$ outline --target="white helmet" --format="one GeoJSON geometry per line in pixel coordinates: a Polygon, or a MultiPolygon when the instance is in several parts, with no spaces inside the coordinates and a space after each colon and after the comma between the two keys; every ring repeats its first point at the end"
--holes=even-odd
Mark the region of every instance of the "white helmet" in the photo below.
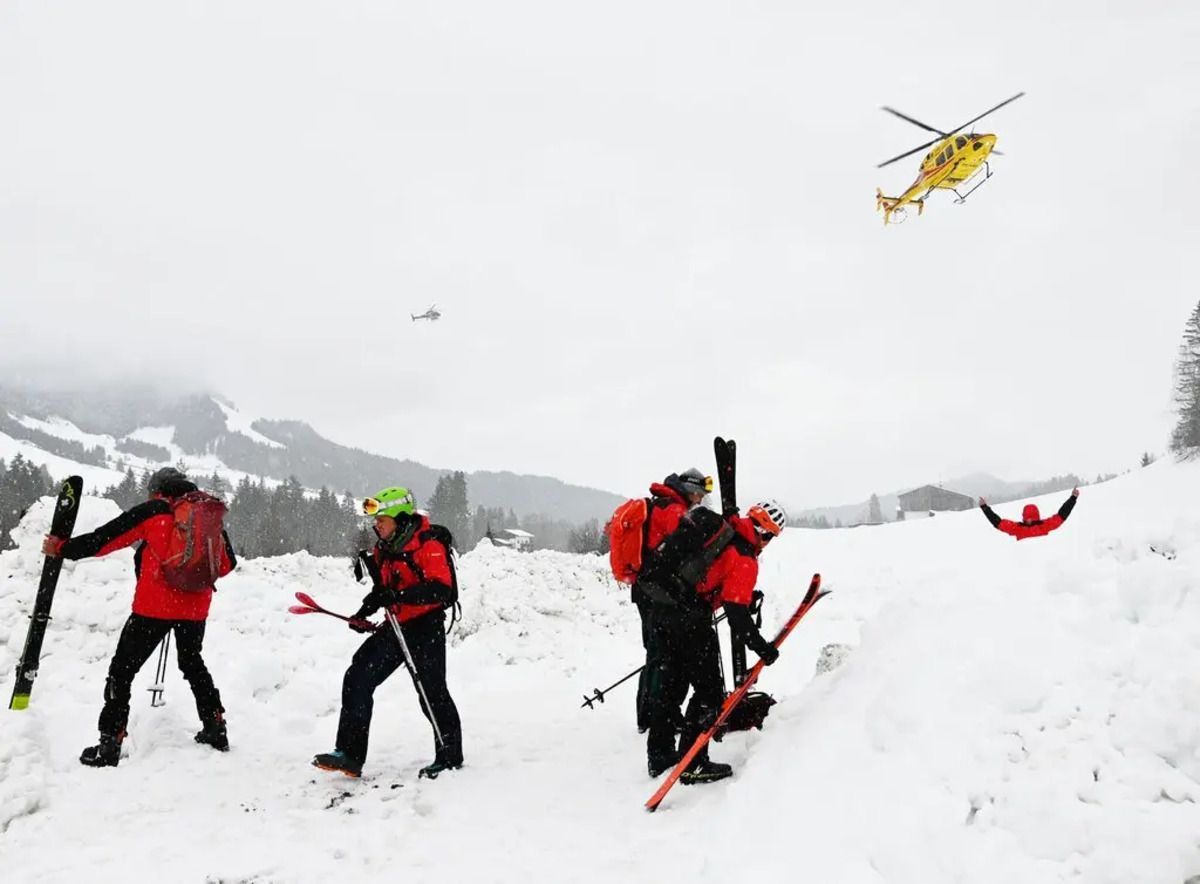
{"type": "Polygon", "coordinates": [[[773,536],[780,534],[787,524],[787,513],[778,502],[768,499],[754,503],[747,512],[747,516],[763,531],[773,536]]]}

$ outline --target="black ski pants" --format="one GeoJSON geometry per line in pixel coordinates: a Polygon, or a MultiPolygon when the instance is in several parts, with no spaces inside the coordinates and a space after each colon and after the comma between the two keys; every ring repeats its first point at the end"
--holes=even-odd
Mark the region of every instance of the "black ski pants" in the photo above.
{"type": "Polygon", "coordinates": [[[641,623],[641,638],[645,654],[645,661],[638,680],[636,700],[636,718],[639,732],[644,732],[649,729],[651,720],[650,703],[651,679],[656,657],[651,618],[652,612],[652,604],[635,593],[635,600],[641,623]]]}
{"type": "MultiPolygon", "coordinates": [[[[335,747],[359,763],[366,761],[375,689],[406,662],[392,626],[386,620],[381,627],[369,636],[354,655],[343,680],[341,712],[335,747]]],[[[462,764],[462,739],[459,715],[446,683],[446,641],[444,613],[436,611],[403,623],[401,629],[413,660],[417,675],[429,702],[428,707],[422,698],[419,704],[425,717],[436,724],[442,735],[444,746],[438,747],[435,733],[436,757],[454,766],[462,764]]]]}
{"type": "MultiPolygon", "coordinates": [[[[651,636],[655,649],[654,663],[650,677],[648,710],[650,718],[647,746],[648,761],[653,765],[660,766],[677,758],[715,719],[726,694],[720,669],[719,645],[710,612],[654,604],[651,611],[651,636]],[[690,686],[693,693],[687,708],[677,747],[675,723],[678,719],[681,704],[690,686]]],[[[705,751],[696,759],[701,762],[708,757],[705,751]]]]}
{"type": "Polygon", "coordinates": [[[218,692],[201,656],[206,621],[166,620],[131,614],[122,630],[109,669],[104,691],[104,705],[99,718],[100,735],[119,739],[123,737],[127,724],[133,679],[167,634],[173,630],[179,669],[191,687],[202,724],[215,720],[224,712],[218,692]]]}

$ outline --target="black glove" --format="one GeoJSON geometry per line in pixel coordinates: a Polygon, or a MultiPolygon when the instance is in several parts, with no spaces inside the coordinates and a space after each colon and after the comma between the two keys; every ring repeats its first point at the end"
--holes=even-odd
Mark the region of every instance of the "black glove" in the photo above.
{"type": "Polygon", "coordinates": [[[754,649],[756,653],[765,665],[769,666],[778,660],[780,652],[775,646],[769,643],[766,643],[762,646],[754,649]]]}
{"type": "Polygon", "coordinates": [[[361,616],[361,612],[355,615],[352,621],[348,622],[348,628],[358,633],[370,633],[375,631],[375,626],[366,620],[366,616],[361,616]]]}
{"type": "Polygon", "coordinates": [[[362,600],[362,605],[354,617],[362,618],[369,617],[381,608],[400,603],[399,594],[389,588],[376,584],[362,600]]]}
{"type": "Polygon", "coordinates": [[[754,651],[766,665],[770,665],[778,659],[779,651],[763,637],[753,623],[749,606],[730,603],[726,603],[724,607],[733,637],[742,642],[750,649],[754,651]]]}

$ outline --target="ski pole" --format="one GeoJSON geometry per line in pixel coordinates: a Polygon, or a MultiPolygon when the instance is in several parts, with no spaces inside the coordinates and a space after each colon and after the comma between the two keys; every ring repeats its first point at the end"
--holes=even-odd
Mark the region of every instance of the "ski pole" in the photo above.
{"type": "Polygon", "coordinates": [[[400,645],[406,664],[415,686],[424,705],[435,734],[435,738],[440,751],[445,751],[444,739],[433,710],[420,679],[413,659],[397,618],[388,607],[384,608],[386,620],[391,626],[400,645]]]}
{"type": "Polygon", "coordinates": [[[586,707],[593,708],[593,702],[604,703],[604,695],[608,693],[618,686],[641,672],[647,667],[643,664],[613,684],[602,690],[595,688],[592,695],[584,695],[584,701],[580,708],[586,707]]]}
{"type": "Polygon", "coordinates": [[[163,698],[171,635],[171,630],[168,630],[161,643],[158,663],[156,669],[156,675],[155,684],[149,689],[152,693],[151,706],[156,707],[165,705],[163,698]]]}
{"type": "MultiPolygon", "coordinates": [[[[603,703],[605,695],[634,676],[645,670],[646,664],[643,664],[616,682],[604,689],[594,689],[591,695],[585,694],[583,703],[580,708],[594,708],[594,703],[597,702],[603,703]]],[[[725,619],[725,613],[722,613],[714,619],[714,627],[725,619]]]]}

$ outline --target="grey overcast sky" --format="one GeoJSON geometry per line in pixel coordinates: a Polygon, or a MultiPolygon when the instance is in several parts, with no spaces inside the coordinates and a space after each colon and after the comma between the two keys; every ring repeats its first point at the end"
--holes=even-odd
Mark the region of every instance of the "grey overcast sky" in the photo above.
{"type": "Polygon", "coordinates": [[[1163,450],[1171,422],[1172,365],[1186,316],[1199,299],[1200,2],[1073,0],[964,5],[939,2],[399,2],[391,0],[230,0],[223,2],[8,0],[0,8],[0,361],[5,372],[50,379],[45,355],[78,347],[79,378],[152,380],[214,388],[254,415],[303,418],[334,440],[439,466],[542,473],[627,493],[690,463],[710,467],[713,434],[739,438],[743,495],[772,492],[793,507],[837,503],[980,469],[1013,479],[1127,469],[1144,449],[1163,450]],[[1022,89],[1028,94],[978,126],[999,136],[994,178],[961,207],[938,195],[921,216],[886,230],[874,208],[875,186],[896,194],[914,179],[920,155],[876,171],[875,163],[925,141],[926,133],[878,110],[885,103],[939,128],[953,127],[1022,89]],[[435,301],[445,315],[436,325],[408,319],[435,301]]]}

